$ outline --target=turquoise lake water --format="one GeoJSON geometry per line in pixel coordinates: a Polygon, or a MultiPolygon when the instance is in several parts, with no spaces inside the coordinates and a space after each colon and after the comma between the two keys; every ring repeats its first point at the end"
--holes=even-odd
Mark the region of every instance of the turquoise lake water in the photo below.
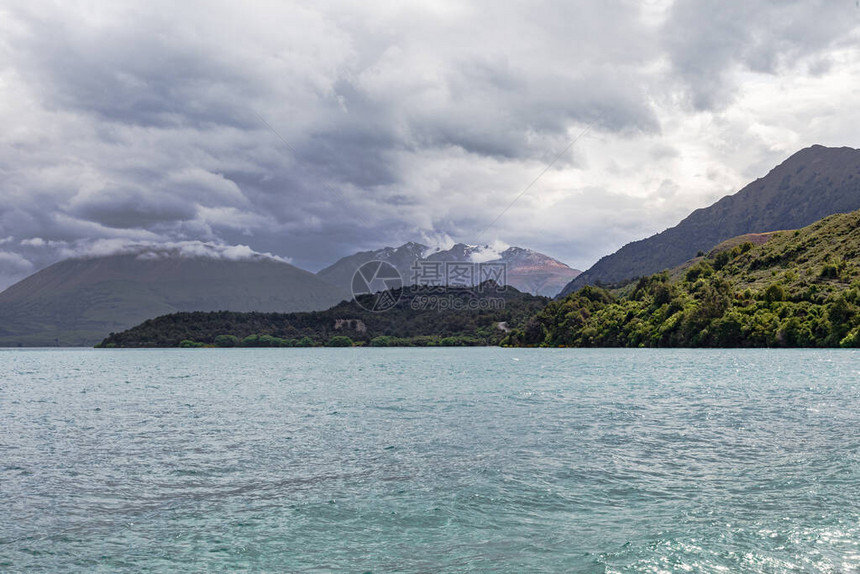
{"type": "Polygon", "coordinates": [[[860,353],[851,351],[625,350],[514,350],[482,349],[0,350],[0,572],[183,572],[860,572],[860,353]]]}

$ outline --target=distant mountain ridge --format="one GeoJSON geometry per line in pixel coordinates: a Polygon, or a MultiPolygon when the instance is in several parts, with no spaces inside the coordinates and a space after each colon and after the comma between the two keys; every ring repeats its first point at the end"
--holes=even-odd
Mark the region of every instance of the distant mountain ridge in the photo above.
{"type": "Polygon", "coordinates": [[[850,212],[860,208],[860,150],[846,147],[832,148],[815,145],[794,154],[763,177],[754,181],[733,195],[726,196],[711,206],[696,210],[676,226],[646,239],[629,243],[616,252],[601,259],[593,266],[567,284],[559,295],[564,296],[586,285],[599,283],[610,284],[655,273],[678,265],[696,256],[698,251],[707,251],[722,241],[742,234],[801,228],[829,215],[850,212]]]}
{"type": "MultiPolygon", "coordinates": [[[[267,312],[283,313],[324,310],[353,297],[350,288],[355,270],[367,260],[389,261],[399,270],[406,284],[410,283],[415,260],[468,261],[483,254],[487,259],[487,248],[460,244],[448,250],[434,250],[417,243],[355,254],[316,274],[302,270],[274,256],[256,253],[244,246],[224,246],[195,242],[184,242],[179,244],[131,245],[111,255],[74,258],[59,262],[36,273],[0,292],[0,346],[90,346],[113,332],[121,331],[148,319],[172,313],[202,311],[267,312]]],[[[508,284],[528,292],[551,296],[579,272],[551,258],[527,249],[511,248],[492,257],[507,264],[508,284]]]]}
{"type": "Polygon", "coordinates": [[[332,265],[318,272],[318,276],[334,286],[349,286],[356,270],[364,263],[375,260],[388,262],[398,270],[405,285],[413,285],[415,276],[413,268],[418,261],[492,263],[504,263],[507,284],[523,292],[546,296],[554,296],[560,289],[581,272],[542,253],[519,247],[511,247],[497,253],[490,247],[458,243],[447,249],[434,249],[416,242],[410,242],[398,247],[387,247],[377,250],[360,252],[341,259],[332,265]]]}
{"type": "Polygon", "coordinates": [[[350,297],[347,292],[328,284],[312,274],[278,259],[259,255],[235,259],[178,254],[174,250],[148,249],[142,252],[63,260],[38,272],[0,293],[0,346],[89,346],[101,340],[111,332],[121,331],[150,318],[179,311],[215,311],[219,310],[285,312],[322,310],[350,297]]]}
{"type": "Polygon", "coordinates": [[[388,262],[396,268],[405,282],[410,276],[410,270],[415,261],[423,258],[430,248],[425,245],[413,242],[409,242],[399,247],[386,247],[375,250],[358,252],[352,255],[341,258],[333,264],[319,271],[316,276],[333,286],[338,286],[345,289],[349,289],[352,283],[353,277],[357,269],[366,262],[375,260],[388,262]]]}

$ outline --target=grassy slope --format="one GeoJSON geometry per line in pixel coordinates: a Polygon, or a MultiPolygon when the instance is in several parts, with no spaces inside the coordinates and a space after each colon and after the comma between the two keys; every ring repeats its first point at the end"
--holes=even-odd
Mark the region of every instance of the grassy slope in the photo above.
{"type": "Polygon", "coordinates": [[[860,342],[860,216],[860,211],[828,217],[800,230],[775,232],[759,245],[741,239],[728,242],[683,268],[645,278],[613,292],[587,287],[562,300],[553,302],[506,342],[515,345],[581,346],[855,346],[860,342]]]}

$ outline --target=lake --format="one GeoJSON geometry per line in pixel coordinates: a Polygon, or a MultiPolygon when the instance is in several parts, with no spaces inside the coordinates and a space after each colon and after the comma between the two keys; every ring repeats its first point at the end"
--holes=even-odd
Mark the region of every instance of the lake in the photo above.
{"type": "Polygon", "coordinates": [[[43,572],[69,571],[452,572],[856,572],[860,567],[860,355],[855,351],[788,350],[366,349],[0,350],[0,571],[43,572]]]}

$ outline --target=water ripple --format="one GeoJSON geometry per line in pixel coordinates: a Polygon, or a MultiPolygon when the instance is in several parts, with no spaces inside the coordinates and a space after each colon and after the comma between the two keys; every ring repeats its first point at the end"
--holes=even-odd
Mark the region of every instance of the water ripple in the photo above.
{"type": "Polygon", "coordinates": [[[0,351],[0,571],[185,571],[560,572],[860,572],[860,372],[852,351],[723,351],[425,349],[244,349],[217,351],[0,351]]]}

